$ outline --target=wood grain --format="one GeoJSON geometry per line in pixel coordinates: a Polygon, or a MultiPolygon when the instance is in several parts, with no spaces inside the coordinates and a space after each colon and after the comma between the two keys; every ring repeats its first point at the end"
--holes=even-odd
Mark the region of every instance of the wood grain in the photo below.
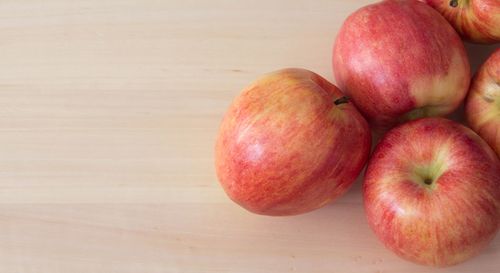
{"type": "MultiPolygon", "coordinates": [[[[405,262],[383,248],[369,229],[364,218],[359,180],[350,192],[335,203],[315,212],[295,217],[275,218],[252,215],[230,202],[216,182],[213,165],[213,145],[220,120],[226,108],[239,91],[260,74],[284,67],[302,67],[310,69],[332,80],[330,58],[332,42],[344,18],[354,10],[372,1],[306,0],[284,1],[195,1],[113,0],[63,1],[5,0],[0,3],[0,214],[0,272],[197,272],[431,272],[435,270],[405,262]]],[[[498,238],[480,256],[468,262],[440,272],[497,272],[500,262],[500,242],[498,238]]],[[[468,46],[483,60],[494,47],[468,46]]]]}

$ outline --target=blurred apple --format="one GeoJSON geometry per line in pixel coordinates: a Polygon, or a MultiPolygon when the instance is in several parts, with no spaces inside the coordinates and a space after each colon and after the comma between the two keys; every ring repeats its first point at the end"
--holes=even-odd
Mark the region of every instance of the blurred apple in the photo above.
{"type": "Polygon", "coordinates": [[[419,0],[427,3],[438,11],[448,20],[464,39],[478,43],[495,43],[500,42],[500,0],[419,0]]]}
{"type": "Polygon", "coordinates": [[[472,82],[466,104],[466,115],[468,122],[472,129],[478,133],[496,152],[500,158],[500,49],[497,49],[479,69],[472,82]]]}
{"type": "Polygon", "coordinates": [[[500,210],[500,162],[491,148],[475,133],[463,125],[441,118],[425,118],[406,123],[389,131],[377,146],[369,162],[365,176],[363,189],[365,210],[369,224],[381,241],[390,249],[401,257],[420,264],[439,266],[446,266],[463,262],[476,254],[493,239],[499,228],[500,210]]]}
{"type": "Polygon", "coordinates": [[[222,122],[215,149],[216,169],[220,183],[230,198],[248,210],[258,214],[273,215],[291,215],[303,213],[319,208],[346,192],[359,174],[368,157],[371,143],[371,137],[368,124],[355,107],[336,87],[315,73],[302,69],[285,69],[266,75],[245,89],[235,100],[229,108],[222,122]]]}
{"type": "Polygon", "coordinates": [[[358,108],[375,127],[387,128],[401,122],[427,116],[442,116],[450,113],[458,107],[465,97],[469,87],[470,77],[470,68],[463,42],[448,22],[436,11],[424,3],[416,1],[384,1],[361,8],[348,17],[341,28],[336,40],[333,52],[333,66],[335,76],[341,90],[351,97],[358,108]]]}

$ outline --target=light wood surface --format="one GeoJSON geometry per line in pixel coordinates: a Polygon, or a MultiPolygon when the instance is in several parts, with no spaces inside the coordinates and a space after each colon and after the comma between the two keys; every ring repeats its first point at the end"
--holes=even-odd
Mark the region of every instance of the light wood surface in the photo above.
{"type": "MultiPolygon", "coordinates": [[[[216,181],[213,164],[213,146],[219,123],[226,108],[243,87],[263,73],[289,66],[308,68],[332,80],[330,58],[332,42],[344,18],[354,10],[372,1],[319,0],[279,1],[108,0],[64,1],[3,0],[0,4],[0,272],[12,273],[51,272],[139,272],[143,273],[170,272],[363,272],[378,273],[403,272],[497,272],[500,265],[500,237],[496,239],[481,255],[461,265],[443,270],[437,270],[411,264],[398,258],[383,247],[368,228],[363,212],[359,180],[349,193],[333,204],[312,213],[294,217],[275,218],[252,215],[229,201],[216,181]]],[[[476,67],[494,47],[470,46],[476,67]]]]}

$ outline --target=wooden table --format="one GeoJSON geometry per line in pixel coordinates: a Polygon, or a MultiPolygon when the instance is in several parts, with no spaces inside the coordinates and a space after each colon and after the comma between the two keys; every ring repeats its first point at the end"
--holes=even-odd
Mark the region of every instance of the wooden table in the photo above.
{"type": "MultiPolygon", "coordinates": [[[[307,0],[288,1],[114,0],[63,1],[5,0],[0,3],[0,254],[0,272],[12,273],[49,272],[155,273],[160,272],[311,272],[431,272],[436,270],[411,264],[398,258],[383,247],[368,228],[363,212],[359,180],[349,193],[333,204],[312,213],[294,217],[276,218],[253,215],[230,202],[216,182],[213,164],[213,146],[219,123],[226,108],[240,89],[263,73],[289,66],[308,68],[332,80],[330,61],[332,42],[344,18],[354,10],[373,1],[307,0]]],[[[500,267],[500,238],[497,238],[481,255],[466,263],[438,272],[497,272],[500,267]]],[[[475,58],[474,66],[481,62],[494,47],[468,46],[475,58]]]]}

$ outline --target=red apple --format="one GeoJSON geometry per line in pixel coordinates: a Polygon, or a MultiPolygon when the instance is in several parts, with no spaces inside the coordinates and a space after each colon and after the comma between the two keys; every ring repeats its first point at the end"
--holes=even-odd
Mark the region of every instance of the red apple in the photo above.
{"type": "Polygon", "coordinates": [[[360,172],[367,159],[371,143],[371,138],[368,124],[354,106],[336,87],[315,73],[302,69],[286,69],[266,75],[245,89],[235,100],[229,108],[222,122],[215,149],[216,169],[220,183],[230,198],[241,206],[254,213],[268,215],[291,215],[303,213],[319,208],[346,192],[360,172]]]}
{"type": "Polygon", "coordinates": [[[365,176],[363,189],[365,210],[369,224],[381,241],[390,249],[400,256],[414,262],[427,265],[446,266],[460,263],[476,254],[492,240],[499,228],[500,210],[500,162],[489,146],[474,132],[463,125],[441,118],[424,118],[401,125],[388,132],[377,146],[369,162],[365,176]]]}
{"type": "Polygon", "coordinates": [[[472,129],[478,133],[496,152],[500,158],[500,49],[497,49],[480,68],[473,80],[466,104],[466,115],[468,122],[472,129]]]}
{"type": "Polygon", "coordinates": [[[346,19],[337,36],[333,52],[333,66],[335,76],[341,90],[351,97],[358,108],[375,127],[390,127],[400,122],[426,116],[440,116],[448,114],[457,108],[466,96],[470,80],[470,67],[463,43],[458,35],[444,18],[436,11],[424,3],[416,1],[385,1],[361,8],[346,19]]]}
{"type": "Polygon", "coordinates": [[[453,26],[460,34],[464,38],[470,41],[480,43],[493,43],[500,42],[500,1],[496,0],[419,0],[427,3],[441,13],[453,26]]]}

